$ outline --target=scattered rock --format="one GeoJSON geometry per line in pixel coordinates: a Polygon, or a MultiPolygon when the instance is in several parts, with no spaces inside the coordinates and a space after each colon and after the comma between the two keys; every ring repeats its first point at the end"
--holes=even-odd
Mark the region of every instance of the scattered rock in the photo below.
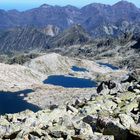
{"type": "Polygon", "coordinates": [[[139,79],[136,77],[139,77],[135,74],[137,73],[133,73],[129,74],[129,75],[127,79],[122,81],[122,83],[129,82],[129,83],[134,82],[135,82],[139,79]]]}
{"type": "Polygon", "coordinates": [[[112,135],[114,136],[116,140],[125,140],[127,139],[128,131],[124,126],[120,124],[119,119],[108,118],[104,117],[99,117],[101,118],[98,118],[97,126],[98,126],[99,131],[103,133],[105,135],[112,135]]]}
{"type": "Polygon", "coordinates": [[[60,131],[52,131],[54,132],[50,132],[49,135],[53,138],[60,138],[67,139],[67,133],[60,131]]]}
{"type": "Polygon", "coordinates": [[[66,111],[70,111],[76,114],[77,112],[78,114],[78,110],[72,106],[71,105],[67,105],[66,110],[66,111]]]}
{"type": "Polygon", "coordinates": [[[55,105],[57,104],[52,104],[48,109],[42,110],[35,113],[31,111],[27,110],[23,112],[15,114],[7,114],[3,116],[0,116],[0,139],[23,139],[27,140],[32,139],[46,139],[50,140],[54,139],[63,140],[119,140],[125,140],[132,139],[136,140],[140,139],[140,122],[139,124],[140,116],[139,118],[140,110],[140,96],[138,92],[134,92],[134,89],[140,90],[140,84],[136,82],[131,82],[131,86],[133,87],[133,91],[128,91],[126,84],[124,83],[121,84],[122,87],[118,88],[118,83],[113,82],[109,81],[110,82],[104,82],[97,88],[97,92],[100,91],[101,93],[94,96],[88,99],[76,99],[76,101],[67,103],[66,105],[60,106],[55,105]],[[120,92],[120,88],[125,89],[124,92],[120,92]],[[110,94],[115,93],[117,94],[110,94]]]}
{"type": "Polygon", "coordinates": [[[87,102],[87,100],[85,99],[81,101],[82,100],[77,99],[75,102],[75,105],[73,105],[77,108],[81,107],[79,108],[81,108],[85,106],[87,102]]]}
{"type": "Polygon", "coordinates": [[[138,125],[134,124],[130,126],[130,133],[131,133],[136,136],[140,137],[140,124],[136,124],[138,125]]]}
{"type": "Polygon", "coordinates": [[[105,81],[101,82],[102,83],[98,86],[97,90],[97,93],[107,94],[111,91],[110,90],[115,88],[116,87],[116,83],[112,81],[105,81]]]}
{"type": "Polygon", "coordinates": [[[125,128],[129,130],[132,124],[133,126],[135,124],[135,122],[132,117],[126,114],[119,114],[119,116],[121,123],[125,128]]]}

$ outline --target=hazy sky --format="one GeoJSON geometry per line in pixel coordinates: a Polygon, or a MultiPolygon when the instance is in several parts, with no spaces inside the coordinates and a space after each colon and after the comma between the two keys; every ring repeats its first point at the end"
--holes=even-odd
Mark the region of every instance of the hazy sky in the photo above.
{"type": "MultiPolygon", "coordinates": [[[[0,0],[0,9],[4,9],[6,10],[13,9],[17,9],[21,11],[24,10],[32,8],[37,7],[45,3],[48,4],[53,5],[57,5],[64,6],[69,4],[72,5],[79,7],[85,6],[86,5],[90,3],[94,3],[94,2],[98,3],[111,4],[111,5],[121,0],[0,0]]],[[[140,7],[140,0],[128,0],[129,2],[133,2],[136,6],[140,7]]]]}

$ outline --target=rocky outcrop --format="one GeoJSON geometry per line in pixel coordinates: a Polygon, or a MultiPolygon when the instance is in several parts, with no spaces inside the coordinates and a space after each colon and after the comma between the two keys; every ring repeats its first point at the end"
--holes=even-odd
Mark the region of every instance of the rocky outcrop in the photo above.
{"type": "Polygon", "coordinates": [[[116,83],[109,81],[105,81],[101,82],[102,83],[98,86],[97,90],[97,93],[101,93],[102,91],[102,90],[106,89],[107,90],[105,91],[110,90],[116,87],[116,83]]]}
{"type": "Polygon", "coordinates": [[[49,48],[59,47],[61,48],[62,46],[66,46],[68,47],[72,45],[80,44],[82,45],[90,42],[94,42],[92,40],[92,38],[88,32],[80,25],[76,25],[74,26],[73,26],[70,28],[59,34],[55,37],[50,39],[48,43],[51,47],[49,48]]]}
{"type": "Polygon", "coordinates": [[[4,64],[0,63],[0,91],[9,91],[14,90],[18,91],[19,90],[28,89],[28,88],[33,86],[31,85],[37,84],[41,84],[41,80],[43,76],[44,75],[39,74],[33,70],[30,69],[24,66],[16,65],[12,65],[4,64]]]}
{"type": "Polygon", "coordinates": [[[45,35],[53,37],[59,34],[60,33],[60,29],[58,27],[51,25],[49,25],[45,28],[44,28],[41,30],[45,35]]]}
{"type": "Polygon", "coordinates": [[[72,75],[78,77],[83,77],[83,75],[85,74],[84,78],[88,76],[91,80],[97,74],[103,76],[101,77],[109,76],[114,77],[116,72],[116,75],[118,75],[122,76],[126,74],[128,70],[122,69],[115,71],[111,69],[108,67],[101,66],[101,65],[93,61],[91,61],[87,59],[82,59],[75,57],[69,57],[61,55],[57,53],[47,53],[49,54],[44,54],[44,55],[31,60],[29,62],[25,63],[25,66],[38,72],[49,75],[72,75]],[[86,68],[87,71],[85,72],[74,71],[73,72],[72,67],[75,66],[82,68],[86,68]],[[107,74],[108,72],[108,75],[107,74]]]}
{"type": "Polygon", "coordinates": [[[59,106],[54,105],[47,109],[34,113],[28,110],[20,113],[14,114],[7,114],[0,117],[0,138],[3,139],[45,139],[52,140],[56,139],[61,140],[61,139],[68,140],[107,140],[105,139],[112,140],[127,140],[131,139],[136,140],[140,139],[140,127],[139,129],[140,123],[139,118],[140,110],[139,105],[140,107],[140,100],[139,93],[140,89],[139,82],[123,83],[119,83],[124,92],[120,92],[120,89],[117,88],[117,83],[110,81],[104,81],[98,88],[102,85],[102,90],[98,93],[91,96],[91,98],[80,99],[76,99],[73,103],[69,102],[65,107],[65,105],[59,106]],[[114,89],[116,94],[112,94],[108,93],[104,94],[104,89],[109,91],[114,89]],[[129,87],[136,85],[135,88],[138,91],[128,91],[129,87]]]}

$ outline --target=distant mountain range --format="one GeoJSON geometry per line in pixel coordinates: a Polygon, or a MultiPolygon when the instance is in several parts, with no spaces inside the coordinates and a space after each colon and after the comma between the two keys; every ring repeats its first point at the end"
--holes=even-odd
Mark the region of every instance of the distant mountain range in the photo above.
{"type": "Polygon", "coordinates": [[[0,10],[0,51],[3,52],[11,51],[32,50],[32,49],[37,50],[41,50],[47,48],[58,46],[79,44],[84,43],[91,42],[92,38],[117,37],[115,38],[127,37],[127,35],[133,34],[133,36],[140,36],[140,9],[133,4],[126,1],[121,1],[113,5],[106,5],[98,3],[88,4],[90,5],[85,6],[80,9],[76,7],[70,5],[62,7],[58,6],[53,6],[45,4],[41,5],[40,7],[29,10],[22,12],[15,10],[3,11],[5,10],[0,10]]]}
{"type": "MultiPolygon", "coordinates": [[[[74,24],[81,24],[83,27],[92,32],[96,29],[101,27],[104,26],[104,30],[109,33],[111,34],[111,29],[115,31],[117,27],[121,25],[125,22],[134,23],[140,22],[140,9],[138,8],[133,4],[126,1],[121,1],[112,6],[96,3],[90,4],[79,9],[75,7],[70,5],[63,7],[57,6],[53,6],[45,4],[41,5],[40,7],[29,10],[22,12],[20,12],[16,10],[10,10],[8,11],[0,10],[0,18],[1,16],[0,24],[0,28],[2,29],[7,28],[5,29],[20,26],[26,26],[43,27],[43,28],[50,24],[51,25],[57,26],[59,28],[63,30],[69,27],[74,24]],[[110,29],[106,28],[109,26],[113,28],[110,29]]],[[[125,26],[127,25],[122,25],[125,26]]]]}

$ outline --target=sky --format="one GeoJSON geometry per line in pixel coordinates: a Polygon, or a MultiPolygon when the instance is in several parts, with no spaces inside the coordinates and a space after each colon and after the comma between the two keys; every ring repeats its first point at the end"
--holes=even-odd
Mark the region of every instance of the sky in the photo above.
{"type": "MultiPolygon", "coordinates": [[[[58,6],[72,5],[78,7],[79,7],[79,8],[91,3],[99,3],[108,4],[112,5],[116,3],[121,0],[0,0],[0,9],[10,10],[12,9],[16,9],[20,11],[22,11],[33,8],[38,7],[43,4],[45,3],[51,5],[60,5],[58,6]]],[[[133,3],[138,7],[140,7],[140,0],[126,0],[133,3]]]]}

